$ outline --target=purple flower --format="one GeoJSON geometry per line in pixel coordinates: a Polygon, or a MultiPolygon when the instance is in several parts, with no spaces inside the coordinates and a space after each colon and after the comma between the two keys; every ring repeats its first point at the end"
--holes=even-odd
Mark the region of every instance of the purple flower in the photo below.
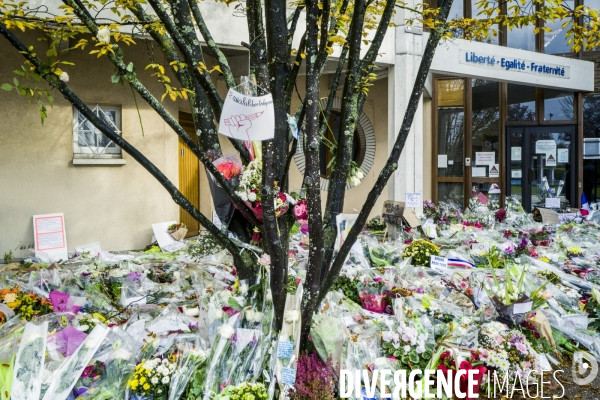
{"type": "Polygon", "coordinates": [[[138,273],[132,272],[128,274],[127,277],[129,280],[138,281],[141,279],[142,274],[140,273],[138,273]]]}

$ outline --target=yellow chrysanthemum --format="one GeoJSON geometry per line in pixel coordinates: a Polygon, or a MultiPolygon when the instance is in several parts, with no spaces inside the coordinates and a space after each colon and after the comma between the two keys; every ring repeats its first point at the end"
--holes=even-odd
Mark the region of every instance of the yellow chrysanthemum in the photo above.
{"type": "Polygon", "coordinates": [[[146,390],[146,391],[150,389],[150,385],[147,383],[143,385],[143,389],[146,390]]]}

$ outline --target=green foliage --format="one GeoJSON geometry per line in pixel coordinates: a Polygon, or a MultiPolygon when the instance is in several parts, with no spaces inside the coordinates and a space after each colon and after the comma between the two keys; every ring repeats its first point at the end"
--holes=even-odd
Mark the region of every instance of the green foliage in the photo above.
{"type": "Polygon", "coordinates": [[[3,259],[5,264],[8,264],[12,262],[12,257],[13,255],[12,250],[7,251],[9,252],[4,253],[3,259]]]}
{"type": "Polygon", "coordinates": [[[357,279],[351,279],[343,275],[341,275],[336,278],[330,290],[334,291],[336,290],[343,291],[344,295],[357,304],[361,304],[357,289],[357,279]]]}
{"type": "Polygon", "coordinates": [[[207,256],[218,253],[225,248],[216,240],[214,236],[207,231],[204,230],[199,233],[198,239],[194,242],[190,243],[187,251],[194,259],[199,260],[207,256]]]}
{"type": "Polygon", "coordinates": [[[269,397],[267,391],[265,387],[262,383],[251,383],[245,382],[237,386],[228,386],[220,393],[215,397],[215,400],[267,400],[269,397]]]}

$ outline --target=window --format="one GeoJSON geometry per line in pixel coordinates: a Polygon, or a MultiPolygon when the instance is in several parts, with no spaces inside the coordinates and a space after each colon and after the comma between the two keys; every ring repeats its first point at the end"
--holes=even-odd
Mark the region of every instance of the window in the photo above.
{"type": "MultiPolygon", "coordinates": [[[[337,146],[339,139],[339,134],[341,122],[341,116],[339,112],[332,109],[328,123],[328,128],[320,146],[320,175],[324,178],[329,178],[333,165],[334,159],[334,155],[327,144],[331,146],[337,146]],[[322,143],[326,141],[329,143],[322,143]]],[[[356,164],[360,166],[362,162],[360,148],[360,138],[357,130],[355,130],[354,135],[352,149],[352,159],[356,164]]]]}
{"type": "Polygon", "coordinates": [[[543,89],[544,105],[544,121],[555,121],[574,120],[574,93],[569,91],[550,89],[543,89]]]}
{"type": "Polygon", "coordinates": [[[515,27],[511,29],[507,27],[503,27],[506,33],[507,37],[507,47],[531,51],[536,51],[536,36],[534,32],[536,27],[529,25],[527,26],[519,27],[515,27]]]}
{"type": "Polygon", "coordinates": [[[508,121],[536,121],[536,88],[532,86],[528,86],[513,84],[508,84],[508,113],[507,117],[508,121]]]}
{"type": "MultiPolygon", "coordinates": [[[[77,164],[74,159],[89,159],[100,160],[121,159],[121,148],[119,147],[99,130],[82,114],[74,108],[73,135],[74,164],[77,164]]],[[[110,106],[97,106],[89,106],[95,114],[120,135],[121,133],[121,111],[120,107],[110,106]]],[[[105,163],[112,163],[108,161],[105,163]]]]}
{"type": "MultiPolygon", "coordinates": [[[[539,31],[544,33],[544,52],[547,54],[566,54],[571,52],[571,46],[568,42],[566,34],[570,27],[570,24],[563,28],[562,25],[569,21],[569,19],[557,19],[551,22],[547,20],[545,23],[545,27],[550,29],[550,32],[539,31]]],[[[564,7],[568,10],[573,10],[575,7],[575,2],[572,0],[563,0],[562,5],[564,7]]]]}

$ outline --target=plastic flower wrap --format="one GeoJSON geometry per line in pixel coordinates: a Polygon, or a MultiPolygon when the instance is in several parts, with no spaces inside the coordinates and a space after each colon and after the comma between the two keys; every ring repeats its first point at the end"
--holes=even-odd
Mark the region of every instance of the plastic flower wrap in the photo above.
{"type": "Polygon", "coordinates": [[[102,325],[97,325],[78,348],[61,366],[54,375],[42,399],[43,400],[65,399],[73,388],[86,367],[102,343],[109,330],[108,328],[102,325]]]}
{"type": "Polygon", "coordinates": [[[230,385],[225,388],[222,393],[218,394],[215,398],[215,400],[227,400],[231,399],[250,400],[268,400],[269,398],[267,391],[264,385],[260,383],[254,383],[244,382],[236,386],[230,385]]]}
{"type": "Polygon", "coordinates": [[[32,292],[26,291],[17,286],[10,288],[5,288],[0,291],[0,325],[16,315],[23,320],[30,321],[36,317],[51,313],[54,309],[51,303],[47,298],[32,292]]]}
{"type": "Polygon", "coordinates": [[[13,377],[13,369],[15,361],[17,349],[17,343],[18,335],[12,335],[0,338],[0,400],[9,400],[10,396],[13,377]]]}
{"type": "Polygon", "coordinates": [[[376,277],[372,279],[365,279],[357,284],[357,288],[360,300],[364,309],[378,313],[384,313],[388,305],[386,294],[387,290],[385,281],[381,277],[376,277]]]}
{"type": "Polygon", "coordinates": [[[381,334],[382,340],[381,345],[382,355],[390,358],[395,361],[398,369],[404,369],[408,370],[419,369],[423,370],[428,363],[432,356],[434,340],[427,331],[419,318],[413,318],[406,323],[401,320],[396,327],[388,327],[390,330],[382,330],[381,334]]]}
{"type": "Polygon", "coordinates": [[[412,265],[429,266],[430,258],[432,256],[437,256],[441,253],[439,247],[428,241],[423,239],[418,239],[411,242],[403,251],[402,256],[405,258],[412,257],[412,265]]]}
{"type": "Polygon", "coordinates": [[[226,180],[230,181],[233,187],[237,187],[237,179],[241,172],[242,168],[242,164],[238,161],[236,157],[232,155],[226,155],[214,161],[213,163],[219,172],[223,175],[226,180]]]}
{"type": "Polygon", "coordinates": [[[211,348],[211,352],[207,362],[205,385],[203,397],[206,400],[221,392],[229,383],[226,381],[226,377],[232,372],[234,366],[233,364],[235,348],[234,348],[236,339],[235,334],[235,327],[240,325],[241,314],[232,315],[224,324],[217,327],[217,335],[211,348]]]}
{"type": "MultiPolygon", "coordinates": [[[[474,393],[478,393],[480,385],[483,383],[487,370],[488,369],[484,366],[479,352],[472,350],[469,352],[462,352],[455,349],[449,349],[440,354],[437,369],[442,371],[446,375],[450,374],[452,370],[455,375],[457,371],[463,370],[467,373],[461,376],[459,384],[461,393],[467,393],[469,388],[468,381],[468,377],[469,371],[474,371],[472,374],[475,386],[474,393]]],[[[467,400],[472,400],[472,398],[466,397],[467,400]]]]}
{"type": "Polygon", "coordinates": [[[74,390],[74,394],[78,400],[105,400],[121,398],[126,390],[128,380],[132,373],[135,366],[135,355],[137,354],[138,346],[136,340],[119,328],[112,328],[108,333],[101,345],[94,355],[96,362],[101,364],[101,368],[97,368],[93,365],[85,368],[81,378],[89,377],[94,378],[93,374],[97,374],[90,384],[81,379],[76,384],[74,390]],[[95,367],[91,372],[87,369],[91,367],[95,367]]]}
{"type": "Polygon", "coordinates": [[[149,397],[154,396],[157,398],[165,397],[168,391],[171,378],[175,372],[176,364],[168,358],[160,358],[158,357],[143,361],[135,367],[133,375],[127,384],[131,391],[139,396],[149,397]]]}
{"type": "Polygon", "coordinates": [[[398,243],[381,243],[374,235],[366,235],[363,240],[368,248],[370,261],[374,267],[382,267],[391,266],[400,261],[402,257],[402,255],[399,249],[400,247],[398,243]]]}
{"type": "Polygon", "coordinates": [[[11,398],[27,400],[39,400],[41,391],[41,381],[39,377],[44,366],[44,358],[46,347],[46,337],[49,323],[45,322],[40,325],[36,325],[32,323],[28,323],[25,327],[14,365],[13,372],[11,394],[11,398]]]}
{"type": "Polygon", "coordinates": [[[507,326],[498,322],[492,322],[482,325],[479,340],[479,350],[480,360],[483,361],[488,368],[495,370],[502,374],[508,372],[510,377],[518,376],[524,383],[528,378],[531,371],[534,377],[536,372],[540,370],[538,363],[538,355],[525,336],[519,330],[509,330],[507,326]]]}

